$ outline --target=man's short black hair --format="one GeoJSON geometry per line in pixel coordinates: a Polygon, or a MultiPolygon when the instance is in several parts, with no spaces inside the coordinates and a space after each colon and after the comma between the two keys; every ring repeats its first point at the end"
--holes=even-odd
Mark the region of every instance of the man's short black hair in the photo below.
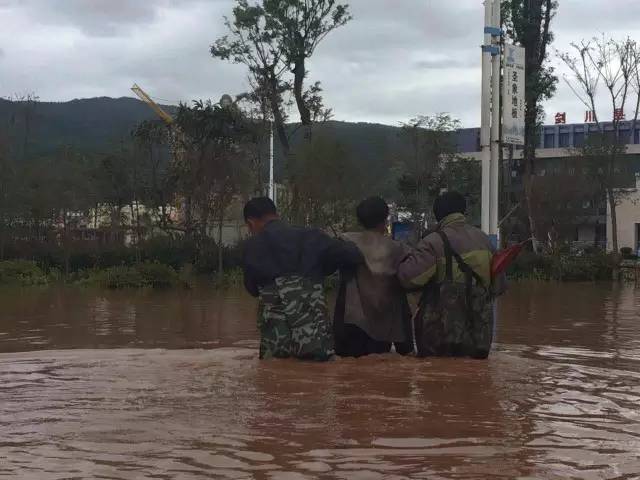
{"type": "Polygon", "coordinates": [[[439,222],[449,215],[456,213],[466,214],[466,200],[464,196],[458,192],[454,191],[450,191],[441,194],[434,202],[433,211],[437,221],[439,222]]]}
{"type": "Polygon", "coordinates": [[[359,223],[366,229],[373,229],[385,223],[389,215],[389,207],[385,200],[379,197],[372,197],[363,201],[357,206],[356,213],[359,223]]]}
{"type": "Polygon", "coordinates": [[[248,201],[244,207],[243,213],[245,221],[251,219],[260,219],[270,215],[277,215],[277,209],[275,203],[269,197],[257,197],[248,201]]]}

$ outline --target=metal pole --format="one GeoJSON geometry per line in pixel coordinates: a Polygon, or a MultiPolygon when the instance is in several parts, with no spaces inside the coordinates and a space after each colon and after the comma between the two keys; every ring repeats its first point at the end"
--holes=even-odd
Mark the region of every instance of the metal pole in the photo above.
{"type": "MultiPolygon", "coordinates": [[[[499,231],[498,227],[499,215],[499,183],[500,167],[499,163],[500,153],[500,123],[501,119],[500,100],[500,79],[501,67],[500,36],[493,36],[493,45],[498,47],[498,54],[492,55],[492,73],[491,84],[492,82],[491,135],[490,188],[490,207],[489,234],[497,247],[499,231]]],[[[493,0],[492,19],[492,27],[500,29],[501,25],[500,10],[500,0],[493,0]]]]}
{"type": "Polygon", "coordinates": [[[489,233],[490,221],[490,164],[491,160],[490,145],[490,131],[491,113],[490,109],[491,103],[490,91],[491,85],[490,80],[492,59],[490,50],[486,48],[491,44],[492,36],[487,30],[490,26],[492,17],[491,6],[492,0],[484,0],[485,10],[484,27],[484,42],[482,52],[482,75],[481,98],[481,131],[480,135],[482,178],[481,195],[481,223],[482,229],[485,233],[489,233]]]}
{"type": "Polygon", "coordinates": [[[275,202],[277,201],[275,197],[274,169],[274,140],[273,123],[271,120],[270,125],[270,136],[269,169],[269,197],[275,202]]]}

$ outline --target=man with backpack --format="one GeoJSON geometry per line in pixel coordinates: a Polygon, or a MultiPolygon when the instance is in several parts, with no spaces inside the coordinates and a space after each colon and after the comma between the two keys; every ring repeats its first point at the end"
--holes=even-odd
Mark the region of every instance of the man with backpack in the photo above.
{"type": "Polygon", "coordinates": [[[404,286],[411,289],[423,288],[423,292],[414,320],[416,343],[419,356],[455,356],[479,358],[486,358],[489,354],[493,337],[493,299],[497,289],[491,279],[491,263],[494,249],[488,236],[477,228],[467,223],[465,216],[466,200],[459,192],[448,192],[439,196],[434,203],[433,211],[438,222],[437,228],[422,239],[417,246],[399,266],[398,275],[404,286]]]}
{"type": "Polygon", "coordinates": [[[244,249],[243,264],[245,287],[250,294],[259,298],[258,326],[260,331],[260,359],[293,357],[301,359],[321,361],[330,359],[334,354],[334,339],[326,305],[323,284],[323,278],[339,269],[354,268],[365,260],[355,244],[330,237],[319,230],[291,226],[279,219],[274,201],[265,197],[251,199],[244,207],[244,217],[252,236],[247,242],[244,249]]]}

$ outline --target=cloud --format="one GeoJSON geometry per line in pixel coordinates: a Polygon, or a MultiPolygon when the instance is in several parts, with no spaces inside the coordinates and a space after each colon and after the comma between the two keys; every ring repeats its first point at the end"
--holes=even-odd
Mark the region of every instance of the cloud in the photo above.
{"type": "Polygon", "coordinates": [[[54,25],[77,29],[90,36],[114,36],[136,27],[154,22],[163,10],[188,8],[196,0],[64,0],[60,1],[42,0],[7,0],[4,4],[0,3],[0,7],[23,11],[34,22],[44,25],[54,25]]]}
{"type": "MultiPolygon", "coordinates": [[[[218,98],[224,93],[234,94],[247,90],[246,73],[243,67],[212,59],[207,49],[213,41],[226,33],[222,17],[231,13],[235,1],[228,0],[0,0],[0,16],[4,19],[0,35],[0,96],[29,91],[37,93],[42,99],[59,101],[91,96],[128,96],[131,84],[137,82],[157,98],[175,102],[199,98],[218,98]]],[[[375,121],[396,124],[417,115],[445,111],[462,120],[465,127],[479,124],[480,82],[480,45],[482,41],[483,9],[481,0],[348,0],[354,17],[349,24],[331,33],[320,45],[309,63],[309,81],[322,81],[326,102],[340,120],[375,121]]],[[[569,43],[604,31],[618,37],[628,34],[640,39],[640,32],[634,21],[640,14],[640,3],[636,0],[618,0],[609,3],[592,0],[562,0],[553,28],[556,35],[555,48],[566,50],[569,43]]],[[[560,83],[557,96],[545,105],[550,118],[556,111],[568,111],[571,120],[581,120],[583,109],[566,86],[560,83]]],[[[553,58],[553,62],[562,73],[562,66],[553,58]]]]}

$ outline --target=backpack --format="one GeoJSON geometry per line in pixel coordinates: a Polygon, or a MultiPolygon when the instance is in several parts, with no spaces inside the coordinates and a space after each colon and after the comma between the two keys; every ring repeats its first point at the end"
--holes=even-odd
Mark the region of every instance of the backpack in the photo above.
{"type": "Polygon", "coordinates": [[[422,294],[414,325],[418,357],[435,356],[469,357],[483,359],[488,357],[493,337],[493,301],[489,287],[484,285],[483,279],[473,270],[451,246],[447,236],[443,231],[438,231],[444,246],[446,265],[446,273],[443,282],[429,285],[422,294]],[[466,279],[463,283],[453,281],[453,258],[466,279]]]}

